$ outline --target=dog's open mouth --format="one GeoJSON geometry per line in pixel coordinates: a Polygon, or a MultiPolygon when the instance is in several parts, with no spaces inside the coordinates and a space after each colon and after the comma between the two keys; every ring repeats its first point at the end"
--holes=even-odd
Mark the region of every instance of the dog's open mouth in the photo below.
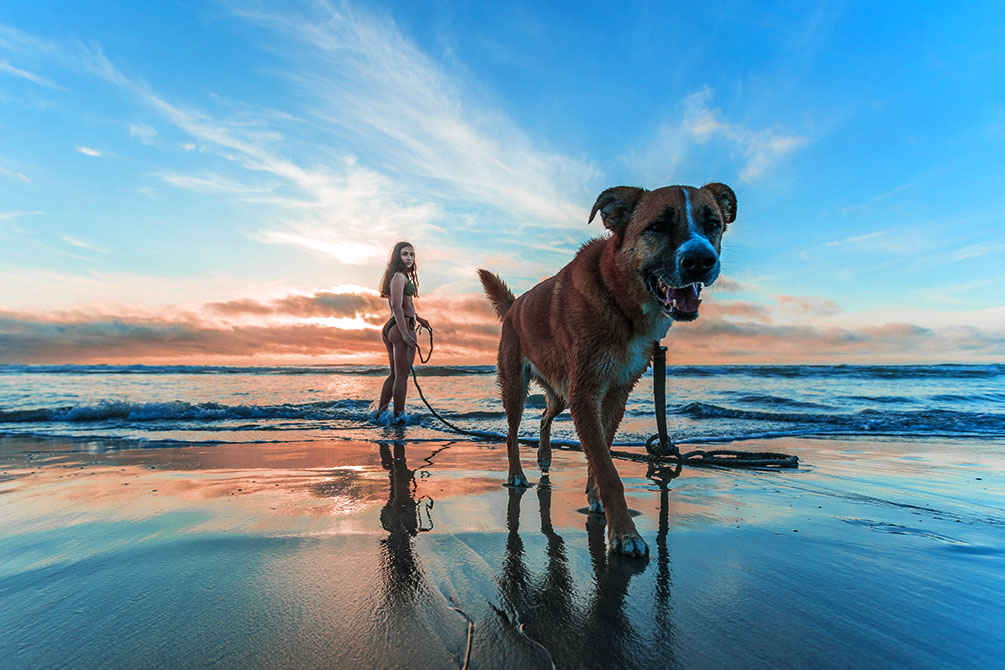
{"type": "Polygon", "coordinates": [[[699,296],[704,284],[700,282],[693,283],[686,286],[677,288],[669,286],[654,273],[647,283],[650,291],[662,307],[664,312],[671,316],[675,321],[690,321],[698,318],[698,310],[701,303],[699,296]]]}

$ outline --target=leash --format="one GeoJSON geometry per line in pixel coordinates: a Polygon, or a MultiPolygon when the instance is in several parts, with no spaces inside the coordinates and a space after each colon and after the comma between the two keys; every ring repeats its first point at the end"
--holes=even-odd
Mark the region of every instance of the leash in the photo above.
{"type": "MultiPolygon", "coordinates": [[[[419,355],[420,361],[423,364],[427,363],[431,357],[433,352],[433,331],[431,327],[419,324],[415,329],[416,337],[416,349],[419,355]],[[423,357],[421,349],[418,345],[418,334],[424,329],[429,331],[429,354],[424,358],[423,357]]],[[[413,373],[414,375],[414,368],[413,373]]]]}
{"type": "MultiPolygon", "coordinates": [[[[654,399],[658,432],[650,437],[645,444],[647,454],[610,449],[612,458],[648,464],[653,467],[663,464],[675,465],[677,475],[684,465],[699,467],[784,469],[798,467],[798,457],[776,452],[759,452],[728,450],[698,450],[682,453],[669,437],[666,424],[666,348],[655,341],[653,351],[654,399]]],[[[486,440],[497,440],[506,437],[494,432],[469,430],[457,427],[437,413],[423,393],[413,364],[411,371],[413,382],[423,403],[435,417],[454,432],[486,440]]],[[[429,353],[424,359],[417,338],[416,345],[421,363],[426,363],[431,358],[433,347],[433,328],[419,325],[417,332],[424,328],[429,331],[429,353]]],[[[552,444],[553,448],[582,452],[581,444],[576,441],[564,444],[552,444]]],[[[535,445],[540,441],[532,438],[518,438],[519,443],[535,445]]]]}
{"type": "Polygon", "coordinates": [[[681,454],[679,449],[668,436],[666,425],[666,403],[665,392],[666,358],[667,348],[655,341],[653,351],[654,400],[656,406],[657,432],[648,439],[645,445],[649,458],[637,459],[638,454],[631,454],[632,460],[654,463],[663,462],[694,466],[712,466],[738,468],[798,468],[798,457],[774,452],[756,452],[725,450],[696,450],[681,454]]]}

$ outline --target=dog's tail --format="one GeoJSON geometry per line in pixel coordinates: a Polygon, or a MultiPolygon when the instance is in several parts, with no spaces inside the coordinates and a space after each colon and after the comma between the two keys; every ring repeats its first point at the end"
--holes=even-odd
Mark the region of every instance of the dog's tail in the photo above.
{"type": "Polygon", "coordinates": [[[502,320],[516,299],[505,283],[499,276],[484,269],[479,269],[478,273],[486,293],[498,316],[502,320]]]}

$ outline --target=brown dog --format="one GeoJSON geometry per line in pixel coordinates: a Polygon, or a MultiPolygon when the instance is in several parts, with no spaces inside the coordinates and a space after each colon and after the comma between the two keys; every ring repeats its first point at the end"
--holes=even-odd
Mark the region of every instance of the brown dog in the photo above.
{"type": "Polygon", "coordinates": [[[517,435],[530,379],[536,381],[546,392],[547,404],[541,419],[538,464],[544,473],[551,467],[550,432],[552,419],[568,406],[588,464],[587,497],[591,511],[607,514],[609,544],[613,550],[638,557],[648,554],[648,546],[638,534],[627,507],[623,485],[608,452],[623,415],[628,395],[649,364],[653,342],[663,338],[672,322],[697,319],[700,289],[718,278],[720,242],[725,227],[736,218],[736,198],[731,188],[719,182],[700,187],[670,186],[650,191],[635,187],[618,186],[601,192],[589,216],[591,223],[598,211],[612,235],[587,242],[567,266],[516,299],[499,276],[479,269],[484,289],[503,323],[498,355],[498,380],[508,424],[509,486],[529,486],[519,459],[517,435]]]}

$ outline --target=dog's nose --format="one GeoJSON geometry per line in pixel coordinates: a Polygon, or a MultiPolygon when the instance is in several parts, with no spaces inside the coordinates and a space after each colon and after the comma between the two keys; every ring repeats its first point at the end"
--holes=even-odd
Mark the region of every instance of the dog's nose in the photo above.
{"type": "Polygon", "coordinates": [[[694,276],[698,277],[702,276],[714,268],[718,260],[716,255],[712,249],[702,246],[696,246],[686,251],[680,258],[680,265],[683,272],[690,276],[694,276]]]}

